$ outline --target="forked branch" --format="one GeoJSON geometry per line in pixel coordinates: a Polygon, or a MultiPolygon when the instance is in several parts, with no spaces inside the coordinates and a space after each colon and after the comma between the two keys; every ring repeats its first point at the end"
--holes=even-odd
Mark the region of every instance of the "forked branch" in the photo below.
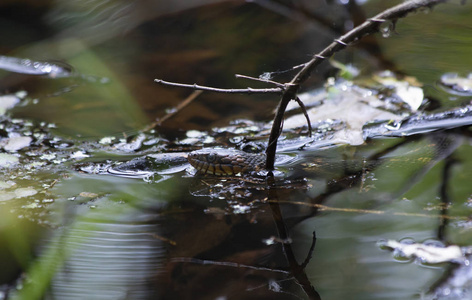
{"type": "Polygon", "coordinates": [[[274,169],[275,156],[277,145],[277,140],[281,133],[284,115],[286,109],[289,102],[296,99],[301,84],[307,80],[316,67],[326,59],[330,57],[337,52],[345,48],[351,43],[367,35],[378,32],[382,23],[389,22],[395,22],[409,13],[423,7],[430,8],[437,4],[448,1],[449,0],[410,0],[386,10],[361,24],[332,42],[329,46],[317,54],[308,62],[303,67],[287,86],[278,105],[272,126],[267,149],[266,150],[267,156],[266,167],[269,171],[274,169]]]}
{"type": "Polygon", "coordinates": [[[336,39],[322,51],[314,55],[310,61],[296,67],[302,67],[289,83],[279,83],[268,80],[264,80],[242,75],[237,75],[237,77],[260,81],[275,85],[277,87],[271,88],[257,89],[253,88],[239,89],[226,89],[203,86],[195,84],[185,84],[170,82],[155,78],[155,82],[162,85],[187,88],[198,90],[222,93],[242,93],[246,94],[261,93],[275,93],[282,94],[274,118],[266,152],[267,153],[266,170],[274,170],[275,155],[277,147],[277,141],[283,129],[283,122],[284,116],[288,103],[293,100],[298,102],[304,112],[308,122],[308,127],[311,133],[311,126],[309,118],[303,105],[297,96],[301,85],[308,79],[317,66],[337,52],[345,48],[354,42],[365,36],[378,32],[382,23],[392,22],[394,26],[398,19],[404,17],[409,13],[424,7],[431,8],[436,5],[443,2],[447,2],[449,0],[410,0],[386,10],[367,20],[347,33],[336,39]]]}

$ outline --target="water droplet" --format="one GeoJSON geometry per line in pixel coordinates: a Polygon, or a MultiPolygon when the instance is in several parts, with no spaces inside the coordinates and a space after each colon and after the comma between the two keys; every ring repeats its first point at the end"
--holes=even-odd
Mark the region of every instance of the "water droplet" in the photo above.
{"type": "Polygon", "coordinates": [[[380,25],[380,29],[379,29],[382,35],[382,37],[387,38],[391,36],[393,30],[393,26],[392,23],[388,22],[385,22],[380,25]]]}

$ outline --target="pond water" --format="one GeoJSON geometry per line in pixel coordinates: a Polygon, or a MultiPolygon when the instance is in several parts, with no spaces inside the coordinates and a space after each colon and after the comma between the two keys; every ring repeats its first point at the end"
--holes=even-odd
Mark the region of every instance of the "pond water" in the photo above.
{"type": "Polygon", "coordinates": [[[394,4],[390,1],[371,0],[343,6],[343,1],[174,1],[6,1],[0,5],[0,175],[0,299],[470,299],[472,278],[468,257],[472,253],[471,204],[472,153],[469,127],[471,55],[472,4],[453,1],[415,12],[381,34],[368,37],[336,55],[336,61],[352,65],[361,72],[354,79],[340,76],[335,64],[323,63],[303,87],[303,97],[315,129],[311,137],[292,120],[305,122],[304,115],[290,111],[278,147],[278,157],[273,178],[263,171],[258,174],[224,177],[198,174],[185,160],[188,152],[202,148],[231,148],[260,153],[267,147],[268,131],[280,95],[199,93],[186,107],[175,108],[194,91],[155,84],[154,79],[227,88],[268,87],[264,83],[233,77],[237,73],[255,77],[271,71],[276,81],[288,81],[295,73],[289,69],[307,61],[346,29],[394,4]],[[391,130],[391,137],[362,125],[388,113],[382,126],[391,130]],[[405,86],[408,96],[421,91],[418,106],[396,100],[405,86]]]}

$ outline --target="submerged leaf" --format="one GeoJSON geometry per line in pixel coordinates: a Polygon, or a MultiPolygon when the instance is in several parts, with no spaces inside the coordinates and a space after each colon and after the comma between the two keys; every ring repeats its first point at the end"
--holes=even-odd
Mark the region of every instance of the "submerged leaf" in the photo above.
{"type": "MultiPolygon", "coordinates": [[[[340,81],[329,87],[328,91],[322,92],[311,92],[308,94],[299,95],[307,106],[314,104],[313,100],[321,104],[308,110],[308,115],[311,120],[313,127],[318,128],[333,120],[341,121],[343,125],[341,129],[335,131],[330,140],[333,144],[344,144],[359,145],[364,143],[362,127],[367,123],[375,121],[384,121],[401,120],[403,117],[401,113],[386,110],[385,103],[381,100],[376,92],[356,85],[352,82],[348,81],[340,81]]],[[[285,119],[284,126],[285,129],[292,129],[306,125],[305,118],[301,113],[285,119]]]]}
{"type": "Polygon", "coordinates": [[[472,73],[467,75],[467,77],[460,76],[456,73],[447,73],[440,77],[439,86],[441,87],[446,91],[452,94],[463,96],[468,96],[472,95],[472,73]]]}
{"type": "Polygon", "coordinates": [[[375,80],[383,85],[383,86],[392,90],[392,95],[409,106],[411,112],[417,112],[424,100],[424,96],[423,89],[419,85],[414,78],[408,77],[404,80],[400,80],[394,76],[394,74],[390,72],[384,72],[374,77],[375,80]]]}

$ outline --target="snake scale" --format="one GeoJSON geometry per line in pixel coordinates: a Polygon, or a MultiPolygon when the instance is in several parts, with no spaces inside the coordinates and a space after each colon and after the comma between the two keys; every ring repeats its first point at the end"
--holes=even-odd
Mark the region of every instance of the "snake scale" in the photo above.
{"type": "Polygon", "coordinates": [[[224,175],[233,175],[241,173],[245,173],[256,172],[264,168],[265,164],[266,156],[265,154],[256,154],[235,150],[223,150],[221,149],[217,151],[209,149],[210,150],[200,150],[194,151],[188,154],[188,161],[198,172],[203,174],[224,175]]]}

